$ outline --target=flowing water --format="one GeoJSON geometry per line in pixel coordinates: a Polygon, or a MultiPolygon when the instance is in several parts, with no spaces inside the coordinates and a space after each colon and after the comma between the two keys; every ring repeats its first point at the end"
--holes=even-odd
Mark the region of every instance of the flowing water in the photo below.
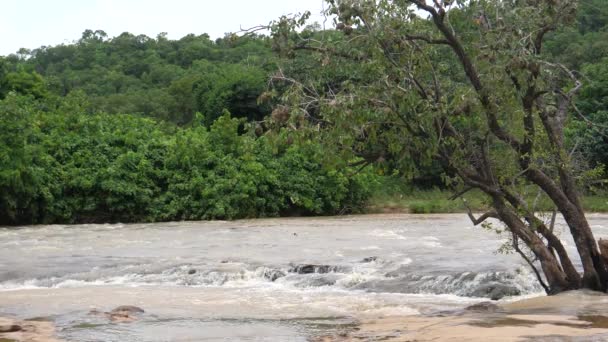
{"type": "MultiPolygon", "coordinates": [[[[51,226],[0,228],[0,314],[23,318],[44,317],[57,323],[59,337],[70,341],[306,341],[312,336],[350,329],[359,319],[389,316],[425,314],[458,309],[493,297],[505,301],[542,294],[541,289],[528,269],[516,255],[496,253],[508,240],[505,236],[473,226],[463,214],[447,215],[379,215],[326,218],[273,219],[227,222],[182,222],[178,223],[51,226]],[[147,310],[138,322],[115,324],[102,317],[88,314],[92,308],[107,312],[118,305],[137,305],[147,310]]],[[[608,237],[608,215],[590,214],[589,218],[597,238],[608,237]]],[[[564,242],[570,250],[574,246],[564,232],[564,242]]],[[[556,229],[561,232],[565,227],[558,222],[556,229]]]]}

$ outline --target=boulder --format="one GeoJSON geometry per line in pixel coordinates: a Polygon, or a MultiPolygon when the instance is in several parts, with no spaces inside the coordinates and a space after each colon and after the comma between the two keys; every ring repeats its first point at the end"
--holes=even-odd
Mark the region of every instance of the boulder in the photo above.
{"type": "Polygon", "coordinates": [[[363,261],[360,262],[364,263],[368,263],[376,261],[378,258],[377,256],[373,256],[371,257],[367,257],[361,260],[363,261]]]}
{"type": "Polygon", "coordinates": [[[268,269],[263,271],[263,277],[273,282],[280,278],[285,276],[286,275],[283,271],[279,270],[268,269]]]}

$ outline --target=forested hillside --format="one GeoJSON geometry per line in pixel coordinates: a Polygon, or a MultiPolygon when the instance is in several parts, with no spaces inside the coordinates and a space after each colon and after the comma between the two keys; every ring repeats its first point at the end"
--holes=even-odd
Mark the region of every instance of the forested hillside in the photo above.
{"type": "Polygon", "coordinates": [[[271,108],[257,99],[266,89],[269,74],[277,68],[269,39],[265,37],[229,38],[212,41],[206,35],[185,37],[178,41],[169,41],[162,35],[155,39],[126,33],[110,39],[101,31],[86,31],[76,44],[20,51],[1,60],[0,118],[2,122],[0,156],[0,224],[221,219],[286,215],[336,214],[361,210],[369,193],[369,182],[363,176],[347,177],[351,171],[321,165],[323,151],[311,141],[290,141],[284,134],[256,137],[254,122],[263,120],[271,108]]]}
{"type": "MultiPolygon", "coordinates": [[[[378,174],[391,174],[402,163],[391,156],[388,146],[377,145],[360,146],[358,157],[347,160],[329,154],[313,139],[292,136],[285,130],[274,130],[271,123],[264,122],[267,117],[279,122],[289,116],[289,108],[283,106],[282,87],[302,75],[310,75],[327,91],[339,91],[375,75],[375,71],[355,61],[374,57],[364,54],[343,60],[318,57],[318,51],[305,51],[300,38],[314,39],[321,36],[343,42],[352,38],[352,28],[323,31],[315,27],[309,27],[296,35],[270,36],[251,34],[211,40],[207,35],[189,35],[179,40],[169,40],[163,33],[155,38],[125,33],[113,38],[100,30],[88,30],[74,43],[19,51],[0,60],[0,224],[218,219],[287,215],[335,214],[361,211],[378,181],[378,174]],[[377,164],[377,169],[361,168],[369,163],[377,164]],[[283,53],[285,45],[298,54],[283,53]]],[[[584,83],[577,102],[577,118],[568,124],[567,136],[573,153],[592,180],[583,186],[589,193],[605,189],[603,171],[608,161],[608,12],[603,0],[589,0],[582,3],[576,25],[551,34],[544,53],[550,59],[579,71],[584,83]]],[[[438,187],[445,177],[436,165],[412,160],[408,172],[395,173],[415,187],[438,187]]],[[[318,103],[310,102],[308,120],[318,120],[319,127],[329,124],[320,119],[318,103]]]]}

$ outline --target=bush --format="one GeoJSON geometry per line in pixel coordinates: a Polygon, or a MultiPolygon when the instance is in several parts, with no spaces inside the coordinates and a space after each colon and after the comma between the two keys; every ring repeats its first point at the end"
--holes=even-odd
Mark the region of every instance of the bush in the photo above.
{"type": "Polygon", "coordinates": [[[12,95],[0,103],[1,130],[0,169],[0,224],[160,221],[175,220],[228,219],[290,215],[324,215],[360,211],[369,195],[366,177],[348,177],[345,170],[323,167],[320,162],[322,154],[319,146],[310,142],[284,145],[279,149],[268,139],[239,133],[240,121],[224,114],[208,129],[202,125],[180,128],[135,115],[85,114],[86,105],[76,95],[61,102],[54,110],[42,111],[33,99],[12,95]]]}

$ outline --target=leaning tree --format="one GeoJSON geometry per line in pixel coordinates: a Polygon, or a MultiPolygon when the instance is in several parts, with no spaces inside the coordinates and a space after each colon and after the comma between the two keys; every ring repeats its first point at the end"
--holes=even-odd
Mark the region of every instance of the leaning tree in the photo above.
{"type": "Polygon", "coordinates": [[[299,19],[285,17],[271,25],[275,46],[285,57],[318,65],[302,73],[288,63],[271,78],[272,91],[262,97],[276,99],[278,104],[272,116],[275,127],[286,127],[302,135],[319,137],[342,159],[358,165],[388,160],[403,171],[431,163],[441,164],[445,180],[456,189],[455,197],[462,197],[473,188],[485,195],[492,210],[476,218],[469,210],[469,215],[476,225],[492,218],[503,223],[510,235],[513,247],[529,262],[548,294],[582,288],[605,291],[608,283],[607,266],[585,215],[577,189],[581,176],[572,152],[576,147],[565,138],[564,131],[571,116],[580,114],[573,101],[582,84],[577,73],[544,57],[542,48],[547,36],[576,19],[577,0],[328,0],[327,19],[333,21],[332,29],[304,28],[306,16],[299,19]],[[570,255],[549,220],[537,210],[536,201],[544,195],[563,217],[575,243],[580,263],[570,255]]]}

